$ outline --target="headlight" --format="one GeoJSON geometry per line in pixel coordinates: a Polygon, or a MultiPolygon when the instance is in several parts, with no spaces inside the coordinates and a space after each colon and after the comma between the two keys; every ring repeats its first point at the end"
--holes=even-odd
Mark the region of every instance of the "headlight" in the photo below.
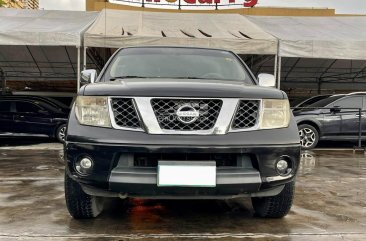
{"type": "Polygon", "coordinates": [[[268,99],[263,99],[262,106],[262,115],[260,119],[260,129],[268,129],[283,128],[288,127],[290,120],[290,115],[291,117],[289,102],[286,98],[286,100],[268,99]]]}
{"type": "Polygon", "coordinates": [[[91,96],[78,96],[75,103],[75,108],[76,116],[80,124],[85,125],[104,127],[111,127],[111,123],[109,114],[108,99],[107,97],[91,96]]]}

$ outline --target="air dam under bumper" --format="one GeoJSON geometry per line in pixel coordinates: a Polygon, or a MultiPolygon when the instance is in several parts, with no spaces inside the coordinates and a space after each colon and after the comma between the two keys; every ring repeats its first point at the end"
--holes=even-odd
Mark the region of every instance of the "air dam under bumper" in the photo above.
{"type": "Polygon", "coordinates": [[[282,189],[284,184],[293,180],[298,168],[300,149],[299,144],[288,145],[228,147],[218,146],[176,146],[142,145],[138,146],[97,144],[93,143],[75,143],[67,142],[65,150],[68,164],[67,171],[70,176],[81,184],[85,192],[95,195],[104,196],[159,198],[175,198],[179,199],[190,198],[230,198],[244,196],[272,196],[278,194],[282,189]],[[217,166],[216,181],[216,187],[157,187],[157,166],[139,167],[127,156],[137,154],[172,153],[195,153],[199,154],[212,153],[217,154],[228,153],[240,155],[251,158],[250,165],[245,164],[234,166],[217,166]],[[79,175],[75,170],[75,162],[85,156],[90,157],[94,162],[94,170],[88,175],[79,175]],[[284,156],[292,162],[292,173],[285,177],[280,176],[274,168],[277,161],[284,156]]]}

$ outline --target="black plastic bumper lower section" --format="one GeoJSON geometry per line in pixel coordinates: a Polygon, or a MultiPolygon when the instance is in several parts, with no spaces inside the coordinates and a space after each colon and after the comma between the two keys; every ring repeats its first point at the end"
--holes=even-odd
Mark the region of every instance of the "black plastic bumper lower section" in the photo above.
{"type": "Polygon", "coordinates": [[[284,184],[293,180],[298,168],[300,152],[300,148],[298,144],[263,146],[176,146],[142,145],[138,146],[118,145],[111,145],[91,143],[73,143],[67,142],[65,148],[65,155],[67,162],[67,171],[70,176],[85,187],[95,190],[106,195],[115,194],[129,196],[168,196],[191,197],[216,197],[233,196],[259,193],[271,190],[277,187],[281,188],[284,184]],[[251,159],[253,165],[247,166],[225,167],[217,166],[217,183],[216,187],[157,187],[157,167],[135,167],[133,161],[122,161],[121,156],[138,153],[143,153],[147,154],[156,153],[226,153],[242,155],[251,159]],[[74,163],[84,157],[89,157],[94,161],[93,169],[89,175],[81,175],[76,172],[74,163]],[[279,175],[275,169],[275,165],[278,160],[284,157],[291,161],[292,169],[292,174],[284,178],[279,175]]]}
{"type": "Polygon", "coordinates": [[[106,197],[116,197],[125,198],[129,197],[136,198],[159,199],[228,199],[244,197],[265,197],[278,195],[283,189],[285,185],[281,185],[263,190],[252,192],[244,191],[248,190],[241,185],[220,185],[214,188],[210,188],[174,187],[160,187],[144,184],[123,185],[119,187],[126,191],[132,189],[136,189],[135,191],[125,192],[116,192],[105,190],[82,184],[83,191],[90,195],[106,197]]]}

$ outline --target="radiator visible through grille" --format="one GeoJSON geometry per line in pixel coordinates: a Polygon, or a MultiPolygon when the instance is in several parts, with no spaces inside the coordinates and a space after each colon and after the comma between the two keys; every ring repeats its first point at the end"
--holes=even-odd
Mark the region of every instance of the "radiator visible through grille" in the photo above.
{"type": "Polygon", "coordinates": [[[134,102],[135,101],[131,98],[112,98],[112,102],[111,105],[114,117],[115,123],[119,126],[125,128],[131,128],[136,129],[141,128],[140,120],[139,119],[134,102]]]}
{"type": "Polygon", "coordinates": [[[213,128],[216,122],[222,106],[222,100],[216,99],[152,99],[151,104],[156,117],[161,129],[169,130],[186,131],[190,131],[209,130],[213,128]]]}
{"type": "Polygon", "coordinates": [[[257,123],[257,122],[259,115],[259,105],[260,101],[256,100],[240,100],[239,104],[234,117],[232,125],[232,129],[246,129],[254,127],[257,123]]]}

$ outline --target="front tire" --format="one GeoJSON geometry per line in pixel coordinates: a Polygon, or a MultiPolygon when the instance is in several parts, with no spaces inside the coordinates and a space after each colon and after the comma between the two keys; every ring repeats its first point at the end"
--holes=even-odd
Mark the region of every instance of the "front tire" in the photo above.
{"type": "Polygon", "coordinates": [[[302,150],[309,150],[315,148],[318,143],[319,139],[319,133],[317,129],[314,126],[306,124],[301,124],[303,125],[299,125],[298,129],[299,129],[300,142],[302,150]]]}
{"type": "Polygon", "coordinates": [[[69,212],[72,217],[76,219],[85,219],[94,218],[98,216],[103,210],[103,206],[104,201],[102,197],[92,196],[85,193],[82,189],[79,183],[78,183],[72,179],[65,173],[65,177],[64,181],[65,187],[65,195],[66,205],[69,212]]]}
{"type": "Polygon", "coordinates": [[[59,142],[63,143],[65,142],[66,134],[67,127],[66,124],[64,124],[60,125],[57,129],[56,133],[56,137],[59,142]]]}
{"type": "Polygon", "coordinates": [[[267,218],[281,218],[287,215],[290,210],[291,209],[294,197],[295,183],[294,181],[286,184],[283,190],[278,195],[270,197],[256,197],[252,198],[252,205],[255,211],[255,215],[260,217],[267,218]]]}

